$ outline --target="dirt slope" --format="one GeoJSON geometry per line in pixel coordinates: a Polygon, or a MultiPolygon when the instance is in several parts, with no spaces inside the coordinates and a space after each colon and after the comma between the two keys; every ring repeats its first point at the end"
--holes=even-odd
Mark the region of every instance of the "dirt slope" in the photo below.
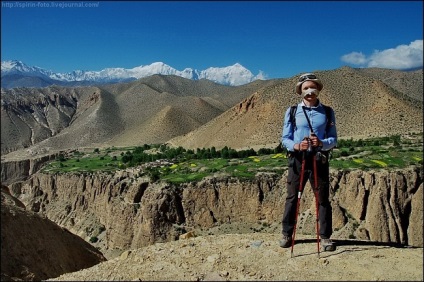
{"type": "Polygon", "coordinates": [[[97,249],[81,238],[71,233],[66,229],[59,226],[45,217],[25,209],[24,204],[9,194],[8,187],[2,186],[1,199],[1,281],[37,281],[93,266],[106,259],[97,249]]]}
{"type": "Polygon", "coordinates": [[[53,280],[58,281],[107,280],[146,281],[144,280],[169,281],[183,280],[188,281],[259,281],[281,281],[285,280],[310,281],[323,281],[328,280],[351,281],[357,280],[368,281],[414,281],[423,281],[423,248],[405,248],[370,242],[344,240],[334,241],[339,245],[335,252],[321,252],[318,259],[316,240],[311,237],[298,238],[292,259],[290,249],[283,249],[278,246],[279,234],[251,233],[249,234],[230,234],[201,236],[167,243],[159,243],[143,248],[122,253],[119,257],[78,272],[65,274],[53,280]]]}

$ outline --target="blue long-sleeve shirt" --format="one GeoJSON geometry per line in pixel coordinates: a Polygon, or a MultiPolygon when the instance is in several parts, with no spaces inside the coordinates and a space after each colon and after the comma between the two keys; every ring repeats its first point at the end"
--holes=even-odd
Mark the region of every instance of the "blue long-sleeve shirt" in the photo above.
{"type": "Polygon", "coordinates": [[[305,111],[308,116],[315,134],[321,140],[323,145],[322,150],[326,151],[336,146],[337,142],[337,134],[335,116],[334,112],[331,108],[331,123],[326,133],[327,120],[324,106],[319,102],[317,106],[313,107],[306,107],[303,101],[298,104],[295,117],[296,123],[296,130],[290,121],[290,106],[285,113],[281,140],[282,144],[290,151],[294,151],[294,145],[301,142],[306,137],[310,137],[310,129],[302,107],[303,106],[305,107],[305,111]]]}

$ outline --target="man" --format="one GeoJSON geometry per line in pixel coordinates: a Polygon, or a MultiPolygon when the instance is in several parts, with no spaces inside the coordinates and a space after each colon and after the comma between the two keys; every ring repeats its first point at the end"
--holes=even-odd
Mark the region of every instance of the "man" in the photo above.
{"type": "Polygon", "coordinates": [[[285,210],[282,219],[282,240],[279,242],[281,247],[286,248],[292,245],[292,239],[296,218],[296,212],[301,176],[301,165],[304,156],[305,158],[305,166],[302,187],[302,191],[305,186],[308,178],[313,188],[314,184],[313,162],[316,161],[319,205],[319,229],[321,241],[321,246],[324,251],[335,251],[335,246],[330,238],[332,234],[332,208],[329,199],[329,174],[328,151],[336,145],[337,139],[337,133],[335,123],[335,117],[333,109],[328,106],[328,110],[318,99],[319,93],[323,87],[322,83],[313,73],[309,73],[301,75],[295,89],[297,94],[301,95],[303,99],[297,106],[294,116],[294,120],[290,118],[291,112],[290,106],[285,113],[283,129],[281,140],[283,145],[289,152],[289,168],[287,180],[287,195],[285,205],[285,210]],[[328,116],[331,120],[326,120],[328,116]]]}

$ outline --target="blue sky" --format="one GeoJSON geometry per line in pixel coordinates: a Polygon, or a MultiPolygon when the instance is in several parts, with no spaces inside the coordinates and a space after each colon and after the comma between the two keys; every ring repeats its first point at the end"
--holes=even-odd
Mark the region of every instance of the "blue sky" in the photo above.
{"type": "Polygon", "coordinates": [[[189,68],[203,70],[209,67],[224,67],[239,63],[255,74],[262,72],[269,78],[288,78],[304,72],[335,69],[345,65],[356,67],[380,67],[398,69],[423,67],[423,1],[415,1],[233,1],[146,1],[134,2],[84,1],[93,7],[69,7],[83,2],[43,1],[2,1],[1,18],[1,60],[19,60],[30,66],[36,66],[56,72],[70,72],[74,70],[87,70],[98,71],[110,67],[132,68],[157,62],[163,62],[178,70],[189,68]]]}

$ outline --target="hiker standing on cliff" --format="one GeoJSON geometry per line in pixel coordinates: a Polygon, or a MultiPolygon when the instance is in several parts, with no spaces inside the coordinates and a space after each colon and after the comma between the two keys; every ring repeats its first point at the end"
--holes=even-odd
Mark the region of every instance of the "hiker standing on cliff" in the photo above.
{"type": "Polygon", "coordinates": [[[319,210],[319,226],[320,244],[323,251],[335,251],[335,246],[330,238],[332,234],[332,208],[329,199],[329,171],[328,154],[329,150],[336,146],[337,138],[337,133],[335,123],[335,115],[333,109],[320,103],[318,96],[323,87],[322,83],[313,73],[308,73],[300,76],[295,88],[297,94],[302,95],[302,100],[297,106],[289,107],[285,112],[283,129],[281,140],[284,147],[288,149],[289,164],[289,168],[287,180],[287,195],[285,203],[285,210],[282,219],[282,240],[280,240],[280,246],[284,248],[290,247],[294,243],[293,232],[295,228],[297,202],[299,193],[305,186],[308,179],[314,188],[314,182],[313,161],[316,161],[317,193],[318,197],[317,210],[319,210]],[[305,159],[304,174],[301,178],[302,164],[303,158],[305,159]],[[302,178],[302,188],[299,186],[302,178]]]}

